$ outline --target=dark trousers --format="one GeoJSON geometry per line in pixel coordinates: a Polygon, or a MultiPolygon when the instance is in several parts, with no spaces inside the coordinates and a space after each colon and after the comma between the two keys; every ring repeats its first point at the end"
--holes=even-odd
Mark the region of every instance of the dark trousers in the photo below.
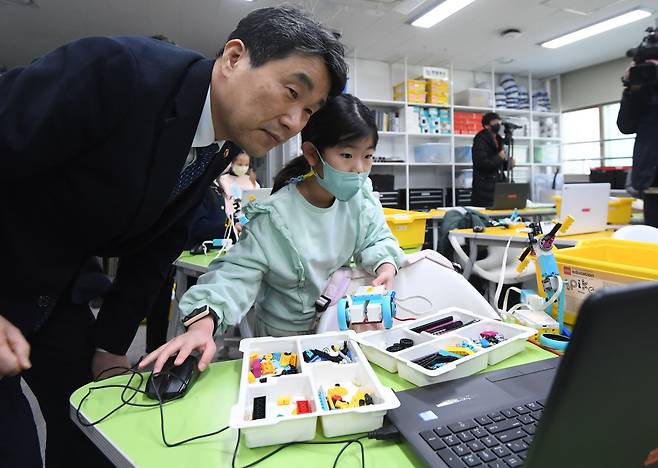
{"type": "Polygon", "coordinates": [[[21,389],[19,376],[7,377],[0,380],[0,466],[10,468],[18,467],[27,468],[42,468],[42,463],[36,427],[32,417],[32,413],[28,402],[21,389]]]}
{"type": "Polygon", "coordinates": [[[169,313],[171,305],[171,296],[173,287],[176,268],[172,266],[163,285],[157,295],[152,306],[147,316],[146,343],[146,352],[149,353],[155,350],[165,343],[167,339],[167,332],[169,320],[169,313]]]}
{"type": "Polygon", "coordinates": [[[658,228],[658,194],[654,194],[644,193],[644,224],[658,228]]]}
{"type": "MultiPolygon", "coordinates": [[[[161,288],[147,317],[146,346],[146,352],[149,353],[157,349],[167,341],[167,335],[169,320],[169,315],[171,304],[171,296],[174,283],[176,268],[172,266],[165,282],[161,288]]],[[[187,288],[194,286],[197,281],[197,277],[187,277],[187,288]]]]}
{"type": "MultiPolygon", "coordinates": [[[[46,464],[47,468],[79,466],[99,467],[112,466],[105,456],[101,453],[70,419],[69,398],[73,391],[92,380],[91,361],[94,351],[91,335],[94,317],[87,305],[73,304],[67,301],[60,301],[54,309],[52,315],[35,335],[30,336],[32,368],[22,374],[38,401],[46,423],[47,438],[46,451],[46,464]]],[[[18,376],[0,380],[0,466],[4,468],[41,466],[38,440],[32,414],[28,404],[20,389],[18,376]]]]}

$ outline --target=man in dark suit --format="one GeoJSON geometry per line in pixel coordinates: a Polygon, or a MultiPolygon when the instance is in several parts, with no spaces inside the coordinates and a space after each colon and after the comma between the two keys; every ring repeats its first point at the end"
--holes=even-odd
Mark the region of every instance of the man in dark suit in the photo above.
{"type": "Polygon", "coordinates": [[[496,182],[501,182],[505,180],[504,171],[507,167],[507,158],[503,146],[503,140],[499,134],[501,126],[501,119],[498,114],[491,112],[484,114],[482,121],[483,128],[474,138],[472,149],[473,165],[473,176],[471,204],[475,206],[487,208],[493,206],[496,182]]]}
{"type": "Polygon", "coordinates": [[[187,226],[208,187],[230,162],[238,145],[252,155],[259,156],[298,133],[329,96],[341,93],[347,79],[343,47],[331,32],[293,7],[258,9],[241,20],[216,60],[153,39],[136,37],[88,38],[72,42],[33,61],[29,66],[13,69],[0,78],[0,244],[5,248],[0,282],[0,410],[0,466],[41,466],[34,424],[16,375],[20,371],[38,399],[47,424],[46,466],[101,466],[100,455],[68,418],[68,399],[72,391],[108,367],[128,365],[125,354],[141,321],[186,240],[187,226]],[[71,293],[79,267],[92,255],[120,257],[117,276],[96,320],[87,305],[73,304],[71,293]]]}

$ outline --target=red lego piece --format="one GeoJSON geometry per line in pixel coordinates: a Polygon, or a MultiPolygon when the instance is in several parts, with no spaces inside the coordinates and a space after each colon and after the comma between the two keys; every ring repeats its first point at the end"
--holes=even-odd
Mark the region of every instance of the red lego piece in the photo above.
{"type": "Polygon", "coordinates": [[[301,400],[296,402],[297,412],[297,414],[300,414],[311,413],[311,409],[310,402],[306,400],[301,400]]]}

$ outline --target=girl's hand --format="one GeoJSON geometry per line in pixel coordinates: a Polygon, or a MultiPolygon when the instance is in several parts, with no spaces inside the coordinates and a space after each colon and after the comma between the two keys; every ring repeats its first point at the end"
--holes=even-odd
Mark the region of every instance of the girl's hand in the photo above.
{"type": "Polygon", "coordinates": [[[199,360],[198,367],[200,371],[204,371],[212,359],[216,351],[216,347],[213,336],[214,323],[212,317],[205,317],[190,325],[187,332],[174,338],[157,349],[145,357],[139,364],[140,370],[155,361],[153,372],[156,373],[161,371],[163,366],[169,357],[177,352],[178,354],[174,362],[175,366],[182,364],[192,351],[197,350],[203,353],[199,360]]]}
{"type": "Polygon", "coordinates": [[[377,277],[372,281],[373,286],[384,285],[388,291],[393,289],[394,284],[394,280],[396,273],[396,269],[392,264],[388,263],[384,263],[378,267],[376,271],[377,277]]]}
{"type": "Polygon", "coordinates": [[[378,330],[384,330],[385,328],[383,324],[384,323],[368,323],[366,324],[358,324],[352,325],[351,324],[350,329],[354,330],[357,333],[361,333],[369,331],[378,330]]]}

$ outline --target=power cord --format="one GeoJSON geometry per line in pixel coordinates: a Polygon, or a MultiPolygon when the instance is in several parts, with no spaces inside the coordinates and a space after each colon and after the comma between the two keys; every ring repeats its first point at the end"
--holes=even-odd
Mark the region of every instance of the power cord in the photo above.
{"type": "MultiPolygon", "coordinates": [[[[116,370],[123,370],[122,374],[132,373],[130,378],[126,384],[108,384],[89,387],[86,394],[81,400],[76,409],[76,416],[80,424],[85,427],[89,427],[97,425],[125,406],[140,407],[159,407],[161,436],[165,446],[170,447],[176,447],[192,441],[220,434],[229,428],[229,426],[224,427],[216,431],[191,437],[177,442],[170,442],[166,439],[163,407],[165,403],[179,399],[181,396],[176,397],[164,403],[156,386],[155,389],[158,402],[146,404],[142,403],[135,403],[131,401],[139,394],[148,395],[145,391],[141,389],[144,380],[144,376],[136,370],[137,364],[134,366],[130,368],[119,366],[112,367],[105,370],[98,375],[94,382],[100,381],[102,376],[111,371],[116,370]],[[82,406],[94,390],[108,389],[109,388],[118,388],[122,389],[121,396],[122,403],[118,406],[97,420],[92,422],[85,421],[80,413],[82,406]],[[139,382],[136,387],[130,385],[135,377],[139,377],[139,382]],[[132,395],[126,399],[126,391],[133,391],[132,395]]],[[[164,373],[175,378],[180,378],[167,370],[164,373]]]]}
{"type": "MultiPolygon", "coordinates": [[[[326,441],[297,441],[284,444],[268,453],[260,458],[239,468],[250,468],[260,463],[287,448],[294,445],[326,445],[345,444],[338,453],[331,467],[336,468],[341,457],[350,445],[354,444],[358,444],[360,448],[361,460],[361,467],[365,468],[365,451],[361,440],[365,439],[386,440],[398,439],[400,435],[399,431],[394,425],[389,425],[368,433],[357,438],[326,441]]],[[[236,468],[236,460],[241,438],[241,432],[239,429],[235,448],[233,454],[231,467],[236,468]]]]}
{"type": "MultiPolygon", "coordinates": [[[[418,295],[413,295],[403,298],[395,296],[395,302],[397,307],[408,312],[412,313],[413,315],[420,316],[425,315],[433,311],[433,304],[431,300],[424,296],[418,295]],[[429,308],[421,312],[417,312],[416,310],[404,305],[403,303],[413,299],[420,299],[424,301],[429,304],[429,308]]],[[[415,318],[400,318],[394,317],[398,320],[404,321],[407,320],[412,320],[415,318]]]]}

